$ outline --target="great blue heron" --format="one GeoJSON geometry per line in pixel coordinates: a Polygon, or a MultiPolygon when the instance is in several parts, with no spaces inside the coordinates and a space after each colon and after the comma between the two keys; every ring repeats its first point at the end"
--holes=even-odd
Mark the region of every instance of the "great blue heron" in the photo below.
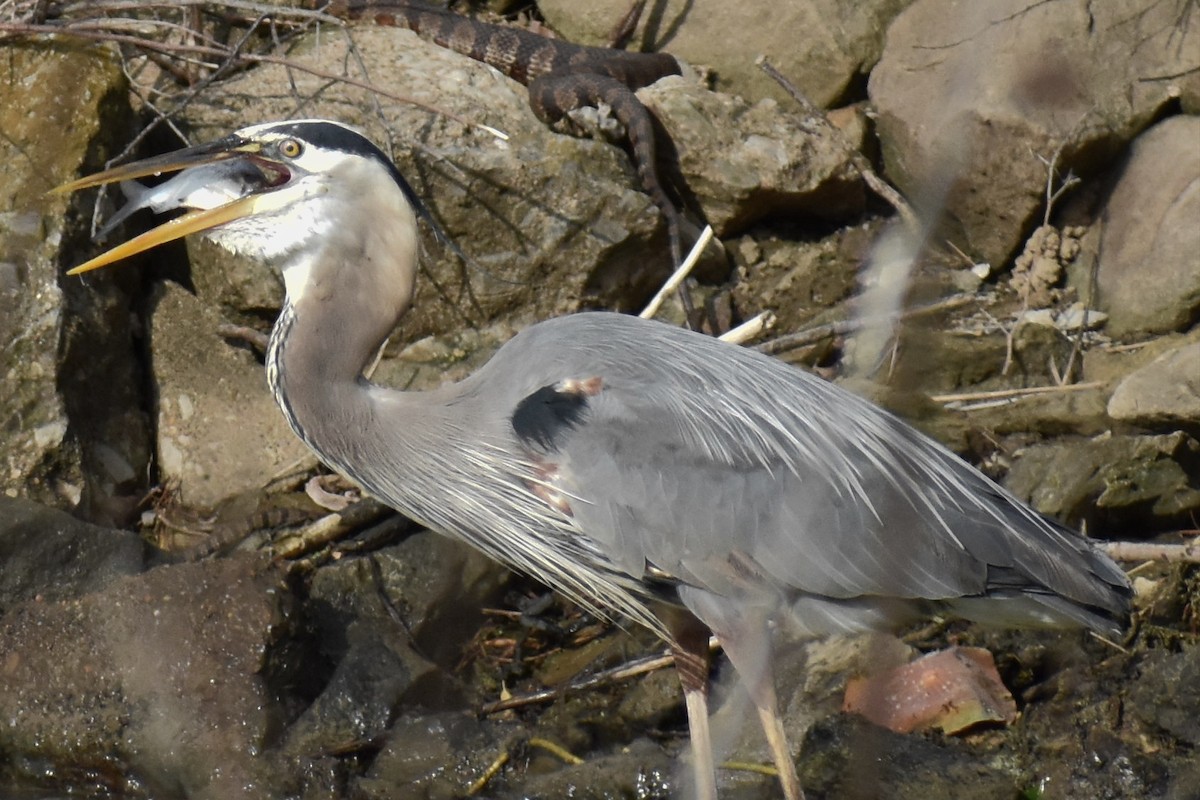
{"type": "Polygon", "coordinates": [[[418,254],[418,199],[387,156],[360,134],[334,121],[298,120],[246,127],[218,141],[106,171],[62,187],[66,190],[183,169],[158,203],[195,209],[72,270],[89,270],[199,230],[229,249],[267,259],[281,270],[288,297],[271,336],[266,361],[269,385],[292,428],[323,460],[414,521],[463,540],[603,615],[620,615],[656,631],[675,649],[690,724],[697,795],[707,800],[717,797],[707,718],[708,634],[716,634],[756,707],[788,800],[803,797],[776,704],[770,648],[777,626],[805,636],[891,628],[930,612],[1011,625],[1072,625],[1119,633],[1129,610],[1131,590],[1123,571],[1083,539],[1040,516],[949,451],[863,399],[773,359],[687,330],[613,313],[583,313],[538,323],[511,339],[484,367],[462,382],[416,394],[369,383],[362,372],[411,302],[418,254]]]}

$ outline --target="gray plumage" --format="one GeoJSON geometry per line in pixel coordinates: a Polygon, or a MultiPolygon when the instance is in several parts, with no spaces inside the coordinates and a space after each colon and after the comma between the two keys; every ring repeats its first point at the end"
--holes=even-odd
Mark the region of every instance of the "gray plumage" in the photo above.
{"type": "Polygon", "coordinates": [[[619,588],[638,590],[652,567],[672,577],[677,587],[792,610],[799,625],[813,635],[868,627],[876,611],[939,611],[987,621],[990,611],[1003,623],[1080,624],[1111,633],[1128,606],[1124,574],[1076,535],[1042,518],[944,448],[855,395],[770,358],[683,330],[616,314],[588,313],[544,322],[515,337],[484,367],[460,384],[403,403],[443,409],[434,423],[421,414],[422,447],[406,446],[414,428],[396,425],[375,430],[339,455],[345,467],[382,499],[433,527],[451,532],[553,585],[558,569],[575,573],[571,594],[602,612],[612,607],[654,626],[652,612],[630,608],[619,588]],[[512,425],[513,409],[530,394],[566,379],[601,378],[603,389],[587,402],[580,423],[563,431],[556,448],[542,451],[520,441],[512,425]],[[571,514],[555,513],[526,487],[543,479],[531,465],[531,457],[556,468],[551,487],[568,498],[571,514]],[[528,556],[516,541],[535,537],[541,544],[528,556]],[[552,545],[563,558],[552,565],[543,550],[552,545]],[[959,603],[960,598],[1000,600],[991,604],[959,603]],[[488,502],[464,502],[480,492],[488,502]],[[1019,613],[1007,607],[1022,597],[1019,613]]]}
{"type": "MultiPolygon", "coordinates": [[[[461,539],[603,614],[623,616],[658,631],[677,650],[697,752],[697,792],[715,798],[704,695],[708,654],[696,631],[715,632],[751,692],[789,798],[802,796],[775,707],[770,646],[777,627],[804,636],[892,627],[932,612],[1009,625],[1081,625],[1116,634],[1128,613],[1131,589],[1121,569],[1081,538],[1037,514],[941,446],[865,400],[778,361],[686,330],[612,313],[583,313],[536,324],[513,338],[482,368],[462,382],[419,394],[371,385],[361,373],[411,302],[417,257],[416,217],[425,210],[389,160],[360,135],[334,122],[308,120],[252,126],[216,143],[103,173],[77,186],[227,158],[250,170],[246,196],[199,218],[188,230],[205,230],[222,245],[267,259],[282,271],[288,299],[273,332],[267,359],[268,383],[294,430],[316,453],[385,502],[425,525],[461,539]]],[[[172,237],[165,235],[115,250],[77,269],[90,269],[172,237]]]]}

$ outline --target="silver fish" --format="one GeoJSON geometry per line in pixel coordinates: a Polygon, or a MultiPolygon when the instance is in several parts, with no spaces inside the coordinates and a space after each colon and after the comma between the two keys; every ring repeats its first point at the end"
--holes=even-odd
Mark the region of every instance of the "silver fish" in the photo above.
{"type": "Polygon", "coordinates": [[[182,207],[193,209],[210,209],[236,199],[261,186],[263,182],[263,173],[246,160],[232,159],[183,170],[168,180],[153,186],[147,186],[132,180],[120,182],[120,188],[127,201],[96,234],[96,239],[104,239],[132,214],[143,208],[149,208],[156,214],[182,207]]]}

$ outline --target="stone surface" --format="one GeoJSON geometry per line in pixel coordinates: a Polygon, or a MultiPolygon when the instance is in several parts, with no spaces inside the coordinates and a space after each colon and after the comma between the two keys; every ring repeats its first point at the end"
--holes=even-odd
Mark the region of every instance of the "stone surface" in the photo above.
{"type": "MultiPolygon", "coordinates": [[[[753,0],[731,3],[714,0],[673,0],[648,7],[631,49],[664,50],[689,63],[713,70],[717,89],[753,100],[771,96],[790,108],[791,99],[755,63],[756,56],[764,55],[816,104],[825,107],[854,98],[880,54],[888,24],[912,0],[879,0],[847,4],[832,0],[794,0],[784,3],[767,0],[753,0]]],[[[605,46],[612,29],[630,7],[626,0],[604,0],[582,4],[565,0],[541,0],[537,6],[547,21],[569,41],[605,46]]]]}
{"type": "Polygon", "coordinates": [[[1113,392],[1107,407],[1108,413],[1114,420],[1148,426],[1155,426],[1179,424],[1194,425],[1200,423],[1200,341],[1173,349],[1126,377],[1113,392]]]}
{"type": "Polygon", "coordinates": [[[1118,337],[1183,330],[1200,318],[1200,116],[1176,116],[1160,123],[1137,138],[1106,205],[1097,278],[1100,304],[1110,315],[1107,332],[1118,337]]]}
{"type": "Polygon", "coordinates": [[[178,486],[180,501],[190,506],[211,507],[250,488],[264,485],[283,471],[317,461],[304,444],[293,434],[268,388],[263,368],[249,351],[231,346],[216,330],[225,321],[217,309],[206,304],[176,284],[167,281],[160,285],[150,311],[151,353],[156,393],[158,466],[160,479],[178,486]]]}
{"type": "Polygon", "coordinates": [[[0,496],[0,614],[15,604],[36,599],[47,602],[78,596],[102,588],[119,576],[135,574],[142,570],[145,557],[143,541],[135,534],[91,525],[65,513],[30,501],[0,496]]]}
{"type": "Polygon", "coordinates": [[[60,42],[7,42],[0,70],[0,158],[6,166],[0,184],[0,383],[0,489],[8,496],[26,495],[62,506],[79,508],[79,513],[102,522],[126,518],[144,482],[148,455],[148,424],[141,407],[140,379],[128,311],[131,276],[72,278],[62,276],[68,254],[84,253],[91,206],[84,198],[46,194],[53,187],[101,166],[130,126],[125,81],[111,49],[60,42]]]}
{"type": "Polygon", "coordinates": [[[1150,518],[1159,527],[1181,524],[1200,509],[1200,490],[1193,481],[1200,468],[1200,443],[1182,432],[1154,436],[1103,435],[1086,440],[1067,441],[1031,446],[1016,454],[1015,461],[1004,482],[1008,488],[1039,511],[1074,525],[1087,520],[1089,530],[1127,529],[1130,524],[1151,527],[1150,518]]]}
{"type": "MultiPolygon", "coordinates": [[[[564,765],[548,754],[534,754],[535,762],[528,778],[522,785],[519,796],[531,800],[556,800],[560,798],[577,798],[581,800],[602,800],[619,797],[677,797],[684,794],[679,788],[689,766],[673,758],[647,740],[640,740],[618,752],[584,760],[577,764],[564,765]],[[537,761],[548,762],[555,768],[544,767],[537,769],[537,761]]],[[[731,800],[762,796],[773,781],[769,776],[756,776],[757,794],[733,793],[722,788],[722,797],[731,800]]]]}
{"type": "Polygon", "coordinates": [[[880,233],[881,225],[871,224],[841,230],[817,241],[792,241],[775,235],[757,236],[749,234],[732,244],[735,262],[739,268],[739,280],[733,291],[733,297],[740,312],[747,317],[768,309],[778,316],[778,331],[798,331],[824,312],[852,296],[858,288],[858,266],[868,257],[874,238],[880,233]]]}
{"type": "Polygon", "coordinates": [[[386,736],[408,692],[410,704],[416,704],[421,693],[433,695],[430,699],[446,702],[447,691],[432,691],[431,684],[439,680],[436,667],[415,652],[401,629],[396,626],[389,632],[376,625],[354,621],[345,632],[349,645],[320,694],[288,729],[282,748],[285,752],[297,756],[354,750],[360,743],[382,741],[386,736]]]}
{"type": "MultiPolygon", "coordinates": [[[[373,800],[389,800],[396,797],[397,787],[404,787],[407,797],[424,800],[453,800],[465,796],[469,787],[479,778],[500,753],[509,752],[521,730],[511,725],[478,719],[473,715],[455,712],[427,715],[408,715],[398,719],[382,749],[371,765],[369,773],[356,783],[357,795],[373,800]]],[[[494,784],[484,796],[505,796],[494,794],[494,784]]]]}
{"type": "Polygon", "coordinates": [[[1142,669],[1148,680],[1144,686],[1134,688],[1130,707],[1135,715],[1149,725],[1167,731],[1176,738],[1190,743],[1193,747],[1200,746],[1200,717],[1195,713],[1200,706],[1200,647],[1192,646],[1177,652],[1158,651],[1150,656],[1142,669]],[[1152,686],[1168,687],[1166,696],[1161,690],[1151,691],[1152,686]]]}
{"type": "Polygon", "coordinates": [[[371,560],[353,560],[324,568],[313,580],[311,598],[325,605],[326,611],[322,616],[331,633],[352,618],[368,617],[385,628],[392,628],[396,623],[380,605],[381,591],[395,608],[418,651],[430,660],[450,670],[461,660],[461,648],[482,622],[481,608],[495,601],[509,577],[509,572],[474,549],[439,534],[423,531],[373,555],[371,560]]]}
{"type": "Polygon", "coordinates": [[[963,251],[999,266],[1007,262],[1041,220],[1048,174],[1044,162],[1062,148],[1057,170],[1090,179],[1109,168],[1113,155],[1159,114],[1200,81],[1200,27],[1181,23],[1179,4],[1143,0],[1121,4],[1093,4],[1077,0],[1049,3],[1008,0],[983,4],[953,0],[918,0],[896,18],[888,31],[884,53],[869,82],[888,177],[931,216],[945,210],[948,237],[963,251]]]}
{"type": "Polygon", "coordinates": [[[277,573],[262,560],[243,559],[164,567],[118,581],[97,593],[61,602],[27,602],[0,616],[0,716],[7,722],[0,730],[0,749],[7,757],[0,778],[29,769],[27,778],[97,790],[107,782],[164,796],[168,793],[206,800],[279,797],[279,792],[261,783],[269,764],[259,757],[277,723],[274,688],[270,684],[272,647],[287,625],[290,602],[277,573]]]}
{"type": "Polygon", "coordinates": [[[860,177],[850,165],[848,151],[832,137],[813,135],[802,117],[771,99],[751,104],[735,96],[711,92],[685,78],[671,76],[639,92],[638,96],[653,110],[671,136],[679,161],[679,169],[718,236],[737,232],[772,215],[782,217],[806,215],[829,220],[850,218],[862,209],[865,194],[860,177]]]}
{"type": "Polygon", "coordinates": [[[842,715],[819,722],[808,734],[801,748],[800,778],[803,785],[817,797],[887,797],[896,800],[923,800],[934,797],[954,798],[958,800],[991,800],[1016,794],[1020,779],[1013,766],[983,758],[968,743],[947,739],[938,741],[893,733],[850,715],[842,715]],[[903,764],[919,763],[924,765],[920,779],[907,772],[903,764]]]}

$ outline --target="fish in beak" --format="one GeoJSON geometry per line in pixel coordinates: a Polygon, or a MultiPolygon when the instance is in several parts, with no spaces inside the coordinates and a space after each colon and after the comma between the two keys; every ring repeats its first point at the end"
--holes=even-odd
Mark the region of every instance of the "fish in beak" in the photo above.
{"type": "Polygon", "coordinates": [[[67,275],[76,275],[102,267],[170,241],[252,215],[263,192],[279,187],[292,177],[283,164],[264,155],[261,143],[243,139],[235,134],[217,141],[119,166],[57,187],[53,193],[64,194],[80,189],[120,182],[128,200],[99,234],[104,235],[137,210],[148,207],[157,213],[185,207],[188,212],[113,248],[68,271],[67,275]],[[160,175],[178,171],[177,176],[149,188],[133,182],[136,178],[160,175]]]}

